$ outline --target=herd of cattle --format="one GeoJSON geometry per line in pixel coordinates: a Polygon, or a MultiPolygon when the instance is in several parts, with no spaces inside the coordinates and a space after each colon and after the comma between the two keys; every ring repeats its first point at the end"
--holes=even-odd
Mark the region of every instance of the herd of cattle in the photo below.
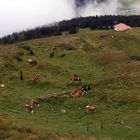
{"type": "MultiPolygon", "coordinates": [[[[91,89],[89,85],[85,85],[87,86],[84,86],[80,89],[74,90],[72,93],[71,92],[69,97],[78,98],[88,93],[89,90],[91,89]]],[[[38,108],[39,106],[39,100],[35,99],[31,99],[31,102],[27,104],[25,104],[24,109],[25,107],[25,111],[31,112],[33,115],[34,111],[33,108],[37,106],[38,108]]],[[[96,112],[96,107],[88,105],[86,107],[85,105],[85,110],[87,113],[91,113],[96,112]]],[[[75,74],[73,76],[72,74],[71,80],[74,81],[80,81],[80,77],[75,74]]]]}
{"type": "MultiPolygon", "coordinates": [[[[82,89],[74,90],[71,94],[70,92],[70,97],[80,97],[87,93],[89,89],[90,90],[91,89],[90,86],[85,86],[81,88],[82,89]]],[[[31,112],[33,115],[34,111],[34,107],[39,107],[39,101],[35,99],[31,99],[31,102],[24,105],[25,111],[31,112]]],[[[85,111],[88,113],[96,112],[96,107],[88,105],[86,106],[85,107],[85,111]]],[[[38,66],[38,61],[36,60],[28,59],[28,63],[33,66],[38,66]]],[[[80,77],[75,74],[73,74],[71,78],[71,81],[81,81],[80,77]]],[[[37,81],[41,78],[40,77],[37,73],[37,75],[35,75],[32,77],[32,81],[34,84],[38,82],[37,81]]],[[[4,84],[0,84],[0,88],[2,91],[5,87],[5,85],[4,84]]],[[[24,72],[20,71],[20,79],[23,80],[23,73],[24,72]]],[[[17,61],[22,61],[22,58],[18,57],[17,56],[17,61]]],[[[32,55],[34,54],[33,51],[30,51],[31,56],[32,55]]],[[[54,50],[52,51],[53,53],[54,56],[54,50]]],[[[50,55],[52,55],[51,53],[50,55]]],[[[52,58],[51,56],[50,58],[52,58]]]]}

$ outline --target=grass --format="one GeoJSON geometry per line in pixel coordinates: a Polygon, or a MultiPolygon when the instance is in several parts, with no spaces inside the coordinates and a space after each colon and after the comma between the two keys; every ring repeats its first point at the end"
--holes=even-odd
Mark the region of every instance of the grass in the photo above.
{"type": "Polygon", "coordinates": [[[81,30],[77,35],[65,35],[40,39],[33,40],[10,45],[0,45],[0,83],[5,83],[5,88],[0,90],[0,139],[26,139],[28,140],[33,139],[37,140],[42,139],[72,139],[76,138],[83,139],[115,139],[138,140],[140,136],[140,102],[140,62],[137,60],[131,59],[131,56],[140,57],[140,36],[139,38],[140,29],[137,28],[130,31],[123,32],[107,31],[91,31],[87,29],[81,30]],[[85,84],[90,84],[92,89],[88,94],[79,98],[70,98],[54,100],[53,101],[41,102],[40,108],[35,108],[35,112],[32,116],[30,113],[24,111],[24,105],[30,102],[29,98],[37,98],[41,96],[57,94],[64,92],[64,91],[69,93],[85,84]],[[97,112],[93,114],[88,114],[84,111],[84,107],[89,104],[97,107],[97,112]],[[70,78],[73,73],[79,74],[82,82],[76,83],[71,83],[70,78]],[[31,79],[34,74],[40,74],[40,79],[36,85],[32,83],[31,79]],[[37,59],[39,63],[38,67],[29,65],[27,61],[29,59],[37,59]],[[49,57],[50,49],[56,47],[54,58],[50,59],[49,57]],[[21,69],[23,72],[24,80],[20,82],[19,73],[21,69]],[[35,54],[36,55],[31,56],[27,48],[31,47],[35,54]],[[18,56],[22,57],[23,61],[21,62],[17,62],[16,57],[18,56]],[[65,114],[62,110],[66,110],[65,114]],[[64,53],[65,55],[61,57],[64,53]]]}

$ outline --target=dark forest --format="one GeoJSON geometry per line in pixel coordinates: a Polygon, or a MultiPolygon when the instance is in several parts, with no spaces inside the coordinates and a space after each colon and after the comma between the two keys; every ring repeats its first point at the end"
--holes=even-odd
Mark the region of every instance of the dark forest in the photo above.
{"type": "Polygon", "coordinates": [[[78,29],[83,28],[89,28],[92,30],[107,30],[112,29],[115,24],[122,22],[132,27],[140,27],[140,15],[133,15],[129,16],[117,15],[119,16],[111,15],[108,15],[104,16],[98,16],[86,17],[82,17],[74,18],[70,20],[66,20],[58,22],[48,26],[49,25],[39,27],[32,29],[24,31],[18,32],[16,32],[10,35],[5,36],[1,38],[0,39],[0,44],[10,44],[14,43],[28,40],[33,39],[47,37],[60,35],[63,33],[61,32],[66,32],[69,34],[74,34],[78,32],[78,29]]]}

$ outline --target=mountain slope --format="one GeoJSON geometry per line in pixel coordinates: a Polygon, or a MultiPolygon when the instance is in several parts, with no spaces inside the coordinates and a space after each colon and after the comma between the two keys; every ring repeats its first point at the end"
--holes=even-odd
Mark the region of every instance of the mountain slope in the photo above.
{"type": "Polygon", "coordinates": [[[79,137],[85,140],[89,137],[98,139],[139,139],[140,135],[140,120],[139,116],[140,112],[140,50],[139,43],[140,45],[140,29],[138,28],[125,32],[105,31],[96,30],[92,31],[87,29],[81,30],[77,35],[68,35],[65,33],[61,36],[32,40],[10,45],[0,45],[0,82],[5,84],[5,88],[0,90],[0,139],[32,139],[36,140],[49,139],[58,139],[58,137],[79,137]],[[91,85],[91,90],[86,94],[79,98],[54,98],[48,101],[42,101],[39,108],[36,107],[33,114],[24,111],[24,105],[30,102],[30,98],[36,98],[48,95],[66,94],[70,94],[74,89],[78,89],[87,84],[91,85]],[[97,109],[97,113],[86,113],[84,109],[86,105],[94,105],[97,109]],[[80,76],[82,82],[71,82],[70,78],[73,73],[75,73],[80,76]],[[27,61],[29,59],[39,60],[38,66],[30,66],[27,61]],[[40,78],[35,85],[32,82],[32,78],[34,74],[39,74],[40,78]],[[53,47],[55,48],[54,58],[50,59],[49,55],[53,47]],[[23,81],[20,80],[19,72],[23,70],[23,81]],[[17,61],[16,58],[19,55],[24,61],[17,61]],[[30,55],[29,48],[32,48],[34,55],[30,55]]]}

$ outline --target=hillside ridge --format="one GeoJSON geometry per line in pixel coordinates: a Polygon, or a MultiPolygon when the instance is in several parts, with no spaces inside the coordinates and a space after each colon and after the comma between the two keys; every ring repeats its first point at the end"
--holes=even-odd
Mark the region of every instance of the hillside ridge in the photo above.
{"type": "Polygon", "coordinates": [[[99,140],[126,139],[139,139],[140,123],[139,113],[140,113],[140,48],[140,28],[134,28],[130,30],[122,32],[117,32],[113,30],[92,30],[88,29],[80,29],[77,34],[66,34],[65,32],[59,36],[53,36],[45,38],[36,39],[10,44],[0,44],[0,85],[4,84],[5,87],[0,87],[0,139],[4,140],[9,139],[20,139],[27,140],[31,139],[35,140],[50,139],[56,140],[63,139],[78,139],[82,140],[95,139],[99,140]],[[35,106],[33,109],[35,114],[25,111],[24,105],[31,103],[31,99],[39,99],[40,107],[35,106]],[[84,95],[77,97],[71,96],[74,90],[79,90],[87,85],[91,88],[84,95]],[[96,107],[97,111],[93,113],[86,113],[85,107],[88,105],[96,107]],[[79,76],[81,81],[72,81],[71,78],[74,73],[79,76]],[[39,79],[34,80],[34,76],[39,76],[39,79]],[[29,59],[34,61],[34,63],[30,63],[29,59]],[[21,70],[23,73],[22,78],[21,77],[21,70]],[[54,53],[51,58],[52,51],[54,53]]]}

